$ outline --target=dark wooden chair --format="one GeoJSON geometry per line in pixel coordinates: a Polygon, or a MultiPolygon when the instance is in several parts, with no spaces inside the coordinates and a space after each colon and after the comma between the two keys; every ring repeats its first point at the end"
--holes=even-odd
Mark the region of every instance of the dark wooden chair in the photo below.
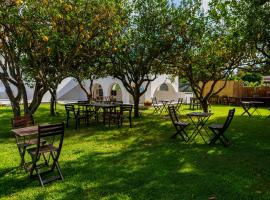
{"type": "Polygon", "coordinates": [[[129,121],[130,128],[132,128],[132,115],[133,105],[127,105],[124,104],[120,105],[120,110],[117,110],[115,113],[111,114],[111,119],[116,121],[118,126],[118,128],[123,125],[123,121],[124,119],[128,119],[129,121]]]}
{"type": "Polygon", "coordinates": [[[190,109],[194,110],[196,107],[196,109],[200,109],[201,108],[201,104],[199,100],[197,98],[191,97],[190,100],[190,109]]]}
{"type": "MultiPolygon", "coordinates": [[[[25,163],[24,160],[26,149],[34,145],[37,145],[38,140],[36,138],[32,138],[18,137],[16,134],[15,136],[16,142],[20,156],[21,156],[21,162],[20,166],[24,166],[22,165],[27,164],[29,163],[25,163]]],[[[25,115],[27,116],[23,116],[12,118],[11,119],[12,130],[13,129],[23,128],[26,127],[35,125],[33,116],[25,115]]],[[[44,144],[47,142],[44,140],[39,141],[43,144],[44,144]]]]}
{"type": "Polygon", "coordinates": [[[229,97],[225,95],[223,96],[222,96],[218,99],[220,99],[220,104],[227,105],[229,105],[229,97]]]}
{"type": "Polygon", "coordinates": [[[37,147],[31,148],[27,150],[30,155],[32,159],[32,164],[30,168],[29,167],[30,178],[37,176],[42,187],[46,184],[55,180],[64,180],[58,161],[61,151],[63,143],[64,135],[64,123],[57,123],[59,124],[43,125],[38,126],[38,135],[37,139],[38,139],[37,147]],[[58,175],[51,177],[47,179],[42,178],[43,175],[54,172],[56,168],[58,175]],[[44,145],[40,145],[40,141],[44,139],[48,142],[44,145]],[[45,155],[43,161],[41,155],[45,155]]]}
{"type": "Polygon", "coordinates": [[[225,132],[228,128],[229,127],[234,116],[235,111],[235,107],[234,109],[229,110],[228,115],[224,124],[213,124],[209,126],[209,128],[214,134],[214,135],[211,139],[209,144],[211,145],[215,144],[218,140],[226,147],[229,146],[229,141],[227,137],[224,136],[225,132]]]}
{"type": "Polygon", "coordinates": [[[158,103],[157,99],[155,98],[157,97],[153,97],[152,100],[152,105],[154,109],[153,114],[156,114],[154,113],[158,114],[161,110],[163,106],[163,104],[162,103],[158,103]]]}
{"type": "Polygon", "coordinates": [[[66,106],[65,104],[66,116],[66,125],[67,129],[69,127],[69,123],[70,119],[76,120],[75,121],[75,128],[77,129],[80,125],[81,120],[85,121],[83,122],[88,122],[88,119],[87,112],[80,109],[80,105],[77,111],[75,110],[75,106],[71,104],[67,104],[66,106]]]}
{"type": "Polygon", "coordinates": [[[188,127],[189,123],[187,122],[179,121],[179,119],[178,119],[176,111],[174,106],[170,105],[168,107],[170,117],[173,124],[176,130],[176,133],[175,134],[171,136],[171,138],[175,138],[177,135],[181,135],[179,136],[181,137],[183,141],[187,141],[188,137],[187,132],[186,134],[185,128],[188,127]]]}
{"type": "Polygon", "coordinates": [[[25,115],[27,116],[23,116],[12,118],[11,119],[11,124],[13,129],[20,128],[21,128],[34,125],[34,120],[33,116],[25,115]]]}
{"type": "Polygon", "coordinates": [[[218,95],[214,95],[213,97],[212,95],[209,101],[210,104],[212,105],[219,104],[219,96],[218,95]]]}

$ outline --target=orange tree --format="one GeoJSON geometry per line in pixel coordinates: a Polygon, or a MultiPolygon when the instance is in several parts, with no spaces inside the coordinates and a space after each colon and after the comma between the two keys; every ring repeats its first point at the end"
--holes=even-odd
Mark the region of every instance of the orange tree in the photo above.
{"type": "Polygon", "coordinates": [[[77,37],[77,41],[80,41],[79,47],[75,52],[73,62],[69,67],[69,75],[75,78],[86,95],[89,100],[92,98],[92,88],[93,80],[107,75],[107,70],[106,66],[109,60],[109,56],[111,53],[111,47],[114,43],[120,32],[121,25],[124,20],[123,9],[121,2],[115,3],[115,1],[107,1],[99,0],[95,1],[85,2],[83,6],[85,8],[79,11],[82,13],[77,13],[76,16],[78,26],[77,27],[79,33],[77,37]],[[90,84],[86,83],[85,80],[89,81],[90,84]]]}
{"type": "Polygon", "coordinates": [[[14,116],[21,116],[20,103],[22,99],[23,101],[24,113],[33,114],[38,107],[41,101],[43,96],[47,90],[42,83],[40,78],[37,73],[32,75],[31,80],[31,86],[34,87],[34,93],[30,105],[28,102],[29,97],[27,93],[26,84],[26,73],[29,68],[25,67],[24,63],[26,56],[26,50],[38,45],[28,25],[27,20],[23,15],[23,13],[28,11],[27,5],[21,1],[2,1],[0,8],[0,42],[1,46],[0,51],[1,56],[0,63],[0,79],[3,83],[5,87],[6,92],[11,102],[12,107],[14,116]]]}
{"type": "MultiPolygon", "coordinates": [[[[174,30],[174,34],[177,39],[173,46],[170,53],[171,57],[171,62],[174,66],[170,67],[170,72],[175,72],[183,76],[188,80],[195,95],[199,100],[204,111],[208,113],[208,102],[211,96],[218,94],[226,85],[227,80],[237,67],[242,66],[248,55],[245,43],[241,42],[241,35],[238,30],[231,28],[233,23],[237,23],[233,17],[232,19],[226,4],[227,3],[222,4],[218,1],[213,1],[210,5],[208,13],[203,12],[201,9],[201,1],[195,1],[191,3],[181,4],[180,7],[185,7],[187,12],[184,18],[180,19],[177,23],[179,27],[174,30]],[[215,86],[219,80],[224,80],[224,85],[218,89],[215,86]],[[207,84],[210,89],[205,89],[207,84]]],[[[181,8],[178,12],[182,12],[181,8]]]]}
{"type": "Polygon", "coordinates": [[[173,39],[170,33],[174,28],[172,24],[174,17],[172,8],[167,0],[139,0],[137,1],[129,1],[125,2],[126,15],[127,15],[126,19],[121,26],[122,26],[122,30],[119,36],[112,45],[111,63],[110,74],[120,80],[123,84],[125,88],[132,96],[134,103],[134,115],[136,118],[139,114],[138,109],[140,97],[145,93],[151,81],[155,80],[158,74],[163,73],[165,54],[171,47],[173,39]]]}

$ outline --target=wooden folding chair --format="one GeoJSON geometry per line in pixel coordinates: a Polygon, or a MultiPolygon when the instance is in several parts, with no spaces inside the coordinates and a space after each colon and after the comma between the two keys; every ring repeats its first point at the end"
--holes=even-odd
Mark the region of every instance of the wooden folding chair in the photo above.
{"type": "Polygon", "coordinates": [[[77,129],[79,126],[82,119],[85,122],[89,122],[87,121],[88,119],[87,112],[80,107],[84,105],[80,105],[78,110],[77,111],[76,113],[75,106],[71,104],[67,104],[66,106],[65,104],[66,116],[66,125],[67,129],[69,127],[69,123],[70,119],[74,119],[75,121],[75,128],[77,129]]]}
{"type": "Polygon", "coordinates": [[[183,141],[187,141],[188,137],[187,132],[186,134],[185,128],[190,124],[187,122],[179,121],[177,115],[176,111],[174,106],[170,105],[168,107],[170,117],[173,124],[176,130],[176,133],[170,137],[174,138],[178,135],[180,135],[180,137],[181,137],[183,141]]]}
{"type": "Polygon", "coordinates": [[[172,102],[169,104],[175,106],[175,111],[178,113],[180,110],[181,106],[183,102],[183,98],[178,98],[177,102],[172,102]]]}
{"type": "Polygon", "coordinates": [[[155,98],[157,97],[153,97],[152,100],[152,105],[154,109],[153,114],[156,114],[154,113],[159,114],[157,113],[161,112],[163,105],[162,103],[158,103],[157,99],[155,98]]]}
{"type": "Polygon", "coordinates": [[[199,100],[199,99],[192,97],[190,97],[190,109],[194,110],[196,107],[196,109],[200,109],[201,108],[201,104],[199,100]]]}
{"type": "Polygon", "coordinates": [[[55,180],[64,180],[58,161],[61,152],[64,136],[64,123],[57,123],[59,124],[43,125],[38,126],[38,135],[37,139],[38,139],[37,147],[31,148],[27,150],[30,155],[32,159],[32,164],[30,168],[29,167],[30,178],[37,176],[42,187],[46,184],[55,180]],[[56,168],[58,175],[46,179],[42,176],[54,172],[56,168]],[[40,145],[40,141],[43,139],[46,139],[47,143],[44,145],[40,145]],[[41,159],[42,154],[48,157],[47,159],[45,156],[43,162],[41,159]],[[42,170],[45,169],[47,170],[42,170]]]}
{"type": "Polygon", "coordinates": [[[209,126],[209,128],[214,134],[214,135],[210,141],[210,143],[208,144],[212,145],[216,143],[218,139],[225,147],[229,146],[229,141],[227,137],[226,138],[224,134],[228,127],[229,127],[234,116],[235,111],[235,107],[234,109],[229,110],[228,115],[224,124],[213,124],[209,126]]]}
{"type": "Polygon", "coordinates": [[[119,128],[121,124],[122,127],[123,121],[124,119],[128,119],[129,121],[130,129],[132,126],[132,113],[133,105],[122,104],[121,106],[120,104],[120,110],[117,110],[116,113],[115,113],[111,115],[112,119],[118,120],[117,121],[118,128],[119,128]],[[125,114],[126,113],[128,114],[125,114]]]}

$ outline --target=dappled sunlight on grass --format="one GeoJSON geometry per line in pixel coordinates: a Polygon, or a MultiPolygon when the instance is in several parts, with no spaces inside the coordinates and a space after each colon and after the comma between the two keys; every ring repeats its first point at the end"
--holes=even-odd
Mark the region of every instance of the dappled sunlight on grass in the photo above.
{"type": "MultiPolygon", "coordinates": [[[[89,127],[82,126],[76,131],[73,124],[66,130],[64,144],[60,161],[65,180],[52,183],[42,189],[36,180],[30,181],[28,175],[17,168],[19,161],[19,156],[14,139],[10,133],[10,122],[11,112],[0,114],[2,123],[7,125],[0,127],[0,158],[5,161],[0,163],[0,197],[5,199],[122,199],[206,199],[214,194],[218,199],[269,199],[270,175],[270,161],[269,157],[270,149],[270,135],[268,131],[270,127],[269,119],[254,117],[240,117],[243,108],[237,107],[235,117],[226,135],[232,140],[232,144],[228,149],[219,144],[210,147],[202,141],[200,137],[190,144],[185,144],[179,139],[170,139],[171,135],[176,132],[170,120],[159,116],[152,116],[152,110],[144,110],[141,118],[133,119],[133,128],[129,128],[127,122],[120,130],[114,125],[110,128],[101,124],[91,123],[89,127]]],[[[65,114],[62,106],[58,106],[59,116],[53,117],[49,116],[48,105],[42,105],[35,116],[37,123],[64,121],[65,114]]],[[[211,110],[215,113],[207,123],[223,123],[230,107],[226,106],[212,106],[211,110]]],[[[180,111],[183,116],[190,111],[185,104],[180,111]]],[[[262,110],[264,117],[268,115],[268,110],[262,110]]],[[[189,135],[193,129],[192,126],[188,130],[189,135]]],[[[182,120],[188,120],[185,116],[182,120]]]]}

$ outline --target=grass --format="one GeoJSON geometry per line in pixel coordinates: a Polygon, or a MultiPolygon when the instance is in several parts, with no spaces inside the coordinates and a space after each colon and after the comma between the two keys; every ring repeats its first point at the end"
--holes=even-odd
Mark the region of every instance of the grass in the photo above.
{"type": "MultiPolygon", "coordinates": [[[[83,127],[78,130],[71,128],[66,130],[65,139],[60,161],[65,180],[51,183],[41,188],[37,180],[30,180],[27,173],[17,168],[19,161],[19,156],[14,139],[10,133],[10,124],[11,110],[0,108],[0,199],[7,199],[129,199],[206,199],[213,197],[220,199],[270,199],[270,157],[270,136],[269,132],[270,126],[269,119],[264,118],[269,114],[266,109],[261,110],[263,117],[240,117],[243,108],[237,107],[235,117],[226,135],[234,142],[229,148],[225,148],[221,145],[209,146],[203,143],[199,138],[193,144],[184,144],[178,139],[169,139],[175,131],[170,120],[151,115],[152,110],[144,110],[142,118],[134,120],[134,128],[129,129],[127,124],[118,130],[116,126],[111,128],[92,124],[88,127],[83,127]]],[[[58,107],[59,117],[50,117],[48,105],[41,105],[35,116],[37,123],[62,121],[65,117],[63,107],[58,107]]],[[[211,111],[215,114],[210,118],[209,123],[225,121],[229,106],[213,106],[211,111]]],[[[186,107],[182,107],[182,114],[190,112],[186,107]]]]}

